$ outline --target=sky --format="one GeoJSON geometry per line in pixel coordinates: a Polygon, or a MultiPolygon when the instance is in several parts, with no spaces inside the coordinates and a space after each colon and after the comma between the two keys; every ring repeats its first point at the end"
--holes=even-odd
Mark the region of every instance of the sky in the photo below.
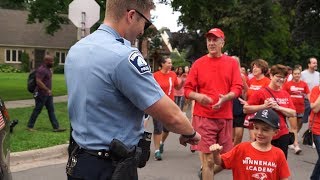
{"type": "Polygon", "coordinates": [[[178,27],[178,23],[177,23],[180,13],[178,12],[174,12],[169,4],[167,5],[156,3],[156,9],[153,11],[151,11],[151,14],[154,19],[152,19],[153,23],[157,28],[157,29],[161,29],[162,27],[166,27],[170,29],[171,32],[175,32],[179,31],[182,27],[178,27]]]}

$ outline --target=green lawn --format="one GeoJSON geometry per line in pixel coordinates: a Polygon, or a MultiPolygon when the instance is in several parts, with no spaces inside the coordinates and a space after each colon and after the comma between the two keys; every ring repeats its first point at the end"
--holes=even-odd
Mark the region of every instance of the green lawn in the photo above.
{"type": "MultiPolygon", "coordinates": [[[[0,71],[0,97],[5,101],[15,100],[30,99],[32,98],[32,94],[27,91],[27,79],[29,74],[27,73],[1,73],[0,71]]],[[[67,93],[65,80],[63,74],[54,74],[53,77],[53,89],[52,91],[54,96],[66,95],[67,93]]]]}
{"type": "Polygon", "coordinates": [[[36,122],[35,126],[36,132],[30,132],[26,130],[26,126],[33,109],[33,107],[24,108],[8,109],[11,120],[18,119],[19,121],[18,125],[14,128],[14,132],[12,133],[10,138],[11,152],[17,152],[48,147],[56,145],[63,144],[67,143],[69,139],[69,134],[70,128],[67,110],[67,103],[55,103],[55,113],[58,120],[61,128],[67,128],[67,131],[58,133],[52,132],[53,129],[49,120],[46,108],[43,109],[36,122]]]}
{"type": "MultiPolygon", "coordinates": [[[[11,150],[13,152],[25,151],[27,150],[43,148],[66,143],[69,139],[69,130],[70,128],[67,109],[67,103],[56,103],[55,106],[55,113],[59,122],[61,127],[69,129],[65,132],[59,133],[52,132],[52,127],[48,117],[46,108],[43,109],[36,122],[35,127],[38,130],[35,132],[30,132],[26,130],[26,126],[33,109],[33,107],[24,108],[8,109],[11,120],[15,119],[19,119],[19,124],[15,128],[10,140],[11,150]]],[[[16,100],[29,99],[33,99],[32,94],[27,91],[27,80],[29,73],[0,73],[0,97],[5,101],[16,100]]],[[[67,93],[66,86],[63,74],[53,74],[53,96],[66,95],[67,93]]]]}

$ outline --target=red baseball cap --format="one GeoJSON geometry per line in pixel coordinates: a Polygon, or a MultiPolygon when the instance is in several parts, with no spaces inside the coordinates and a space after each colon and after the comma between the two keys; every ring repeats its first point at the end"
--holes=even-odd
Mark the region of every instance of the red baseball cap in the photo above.
{"type": "Polygon", "coordinates": [[[206,34],[206,38],[209,34],[211,34],[217,37],[224,39],[225,38],[224,33],[221,29],[217,28],[212,28],[214,29],[210,29],[206,34]]]}

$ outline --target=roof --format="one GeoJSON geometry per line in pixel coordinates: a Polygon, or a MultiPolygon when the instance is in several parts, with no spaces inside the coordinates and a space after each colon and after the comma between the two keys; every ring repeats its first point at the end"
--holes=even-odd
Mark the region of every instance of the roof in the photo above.
{"type": "Polygon", "coordinates": [[[56,32],[53,36],[46,34],[44,25],[40,23],[28,24],[27,25],[28,11],[17,10],[1,9],[0,7],[0,45],[15,46],[20,46],[35,47],[58,48],[69,49],[77,40],[77,28],[71,23],[67,25],[62,25],[60,30],[56,32]]]}

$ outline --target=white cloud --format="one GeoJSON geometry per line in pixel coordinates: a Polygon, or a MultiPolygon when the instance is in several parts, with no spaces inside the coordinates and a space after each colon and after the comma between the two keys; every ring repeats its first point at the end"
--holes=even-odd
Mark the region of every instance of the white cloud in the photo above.
{"type": "Polygon", "coordinates": [[[161,29],[162,27],[166,27],[170,29],[171,31],[172,32],[176,32],[178,31],[183,27],[179,26],[178,25],[178,18],[180,14],[180,12],[173,12],[173,11],[172,7],[168,4],[168,5],[157,3],[156,4],[156,9],[152,11],[151,12],[152,17],[156,17],[153,20],[153,24],[158,28],[156,29],[161,29]]]}

